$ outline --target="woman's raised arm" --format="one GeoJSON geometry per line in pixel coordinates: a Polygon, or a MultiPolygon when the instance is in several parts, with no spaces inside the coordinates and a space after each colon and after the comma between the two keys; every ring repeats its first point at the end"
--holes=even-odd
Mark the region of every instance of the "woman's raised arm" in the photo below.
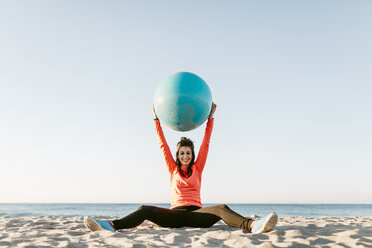
{"type": "Polygon", "coordinates": [[[163,156],[169,172],[172,173],[177,167],[177,166],[174,159],[173,158],[169,147],[166,140],[158,118],[155,110],[154,105],[152,106],[154,117],[154,121],[156,132],[158,137],[159,145],[160,143],[160,148],[163,154],[163,156]]]}
{"type": "Polygon", "coordinates": [[[217,106],[216,104],[212,102],[212,106],[211,110],[206,127],[203,140],[201,146],[199,150],[198,157],[196,163],[197,161],[198,168],[196,168],[200,171],[203,171],[207,158],[209,149],[210,140],[213,128],[214,120],[213,116],[217,106]]]}

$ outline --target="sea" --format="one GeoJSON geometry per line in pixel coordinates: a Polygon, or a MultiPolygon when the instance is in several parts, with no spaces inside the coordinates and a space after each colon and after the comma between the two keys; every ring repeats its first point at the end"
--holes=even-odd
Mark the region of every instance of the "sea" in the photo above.
{"type": "MultiPolygon", "coordinates": [[[[170,208],[170,204],[158,203],[149,203],[145,204],[141,203],[117,203],[113,204],[99,203],[90,203],[88,204],[74,203],[5,203],[0,203],[0,217],[24,217],[47,216],[75,217],[80,216],[99,216],[122,217],[134,211],[141,205],[149,205],[166,208],[170,208]]],[[[279,216],[302,216],[306,217],[323,216],[372,216],[372,204],[226,204],[233,210],[244,216],[256,215],[263,216],[273,211],[277,212],[279,216]]],[[[204,204],[203,207],[218,205],[218,203],[214,204],[204,204]]]]}

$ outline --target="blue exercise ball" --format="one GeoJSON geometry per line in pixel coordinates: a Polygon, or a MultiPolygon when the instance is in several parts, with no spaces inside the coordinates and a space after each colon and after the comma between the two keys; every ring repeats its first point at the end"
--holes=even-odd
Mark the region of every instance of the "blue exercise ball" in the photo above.
{"type": "Polygon", "coordinates": [[[207,84],[201,77],[189,72],[180,72],[170,75],[166,80],[159,84],[155,91],[154,102],[155,110],[160,121],[170,128],[179,131],[188,131],[199,127],[208,117],[211,111],[212,99],[211,91],[207,84]]]}

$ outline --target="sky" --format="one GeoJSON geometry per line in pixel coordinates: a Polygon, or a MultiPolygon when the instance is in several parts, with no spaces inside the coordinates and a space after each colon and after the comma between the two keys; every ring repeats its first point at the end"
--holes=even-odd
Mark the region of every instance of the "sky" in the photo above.
{"type": "MultiPolygon", "coordinates": [[[[265,0],[261,1],[48,1],[44,0],[20,1],[2,0],[0,7],[0,203],[170,203],[169,175],[162,157],[155,132],[151,107],[156,86],[175,72],[186,71],[196,73],[208,83],[217,106],[208,159],[203,175],[201,196],[204,203],[372,203],[372,31],[372,1],[363,0],[287,1],[265,0]]],[[[185,136],[194,140],[197,152],[204,134],[205,124],[192,131],[178,132],[162,126],[173,155],[179,138],[185,136]]]]}

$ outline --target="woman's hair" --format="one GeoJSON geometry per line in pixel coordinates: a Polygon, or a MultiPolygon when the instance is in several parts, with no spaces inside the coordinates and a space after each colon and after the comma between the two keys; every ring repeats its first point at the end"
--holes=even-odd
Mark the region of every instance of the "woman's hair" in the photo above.
{"type": "Polygon", "coordinates": [[[190,147],[192,152],[192,158],[189,166],[188,167],[187,174],[189,177],[192,173],[192,165],[194,164],[195,160],[194,144],[193,141],[185,137],[182,137],[180,141],[177,143],[176,162],[177,165],[180,173],[184,176],[185,176],[183,172],[180,167],[181,167],[181,164],[178,157],[180,148],[183,147],[190,147]]]}

